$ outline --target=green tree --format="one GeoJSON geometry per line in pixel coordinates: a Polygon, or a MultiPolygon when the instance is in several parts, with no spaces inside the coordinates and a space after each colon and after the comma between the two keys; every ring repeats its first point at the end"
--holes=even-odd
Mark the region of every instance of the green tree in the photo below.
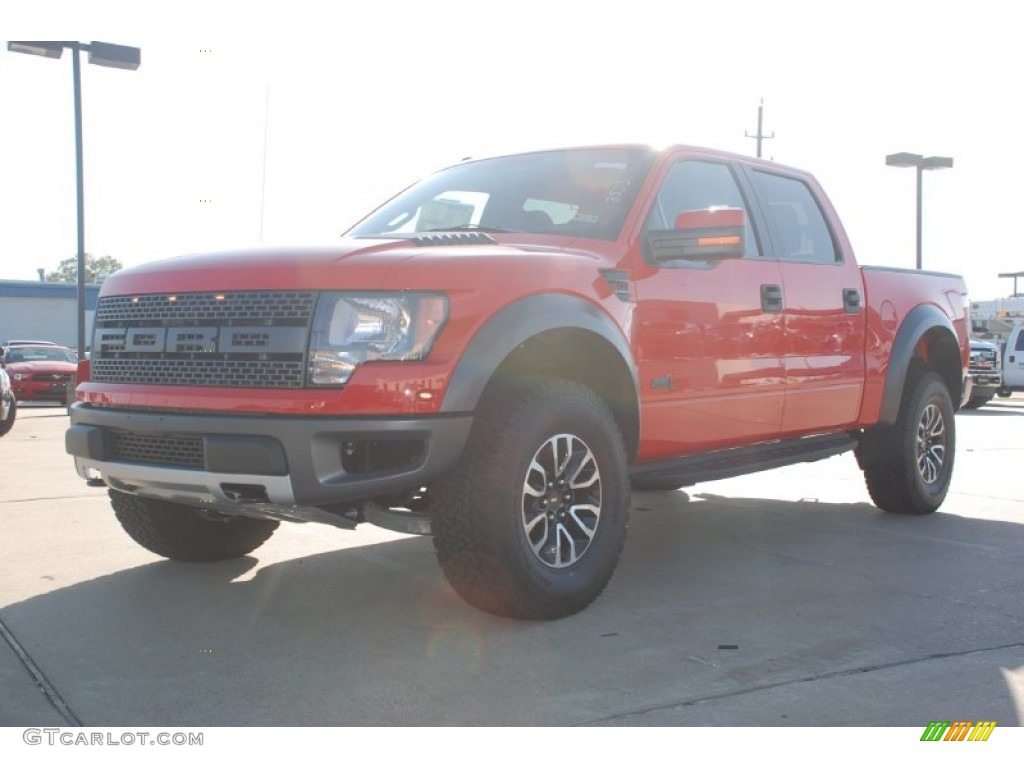
{"type": "MultiPolygon", "coordinates": [[[[120,261],[110,256],[95,257],[86,252],[85,256],[86,282],[91,283],[99,282],[124,266],[120,261]]],[[[60,261],[56,270],[45,275],[48,282],[77,282],[77,256],[72,256],[60,261]]]]}

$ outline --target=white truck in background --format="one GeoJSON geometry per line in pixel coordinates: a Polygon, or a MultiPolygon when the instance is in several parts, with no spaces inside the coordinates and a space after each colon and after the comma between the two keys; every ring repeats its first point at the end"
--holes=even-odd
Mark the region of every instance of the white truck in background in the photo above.
{"type": "Polygon", "coordinates": [[[1008,397],[1014,392],[1024,392],[1024,323],[1018,322],[1010,330],[1003,351],[1002,385],[997,394],[1002,397],[1008,397]]]}

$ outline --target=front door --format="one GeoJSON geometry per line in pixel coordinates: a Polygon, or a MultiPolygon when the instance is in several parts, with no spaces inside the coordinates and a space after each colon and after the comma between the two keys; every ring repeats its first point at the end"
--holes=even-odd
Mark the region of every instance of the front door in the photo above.
{"type": "Polygon", "coordinates": [[[634,256],[637,300],[634,331],[642,401],[640,461],[644,461],[733,446],[775,437],[779,433],[784,397],[784,373],[781,357],[783,329],[782,277],[777,261],[765,257],[750,222],[748,207],[729,164],[680,156],[667,170],[645,220],[644,231],[673,229],[681,215],[721,208],[743,209],[746,220],[743,258],[702,261],[683,259],[657,263],[644,245],[643,232],[636,240],[634,256]]]}

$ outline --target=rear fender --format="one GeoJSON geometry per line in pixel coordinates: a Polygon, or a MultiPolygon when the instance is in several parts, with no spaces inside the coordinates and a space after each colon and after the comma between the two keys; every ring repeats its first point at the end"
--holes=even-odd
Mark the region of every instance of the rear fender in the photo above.
{"type": "Polygon", "coordinates": [[[951,366],[948,354],[943,353],[950,345],[959,351],[959,345],[956,332],[951,321],[943,312],[933,305],[919,305],[910,312],[901,325],[893,342],[883,393],[883,399],[879,421],[880,424],[893,424],[897,418],[906,381],[912,362],[916,358],[920,359],[927,367],[940,373],[947,382],[953,403],[960,402],[963,384],[958,355],[955,364],[951,366]]]}

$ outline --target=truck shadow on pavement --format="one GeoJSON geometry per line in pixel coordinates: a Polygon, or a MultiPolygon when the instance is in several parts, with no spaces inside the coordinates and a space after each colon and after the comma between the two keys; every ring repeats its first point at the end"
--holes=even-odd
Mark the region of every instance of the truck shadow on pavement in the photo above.
{"type": "Polygon", "coordinates": [[[963,409],[957,412],[958,417],[967,417],[971,418],[1000,416],[998,417],[1013,416],[1024,417],[1024,411],[1017,406],[1003,405],[995,403],[991,403],[976,409],[963,409]]]}
{"type": "MultiPolygon", "coordinates": [[[[446,586],[427,538],[403,538],[293,556],[314,535],[285,525],[264,549],[238,561],[201,565],[159,561],[121,570],[3,607],[0,617],[84,726],[379,725],[926,725],[930,720],[993,719],[1001,725],[1019,725],[1024,629],[1021,564],[1024,553],[1024,526],[940,513],[920,520],[887,515],[870,506],[667,493],[634,493],[632,526],[622,560],[607,590],[590,608],[561,622],[535,623],[498,619],[468,607],[446,586]]],[[[362,535],[324,529],[321,537],[362,535]]]]}

